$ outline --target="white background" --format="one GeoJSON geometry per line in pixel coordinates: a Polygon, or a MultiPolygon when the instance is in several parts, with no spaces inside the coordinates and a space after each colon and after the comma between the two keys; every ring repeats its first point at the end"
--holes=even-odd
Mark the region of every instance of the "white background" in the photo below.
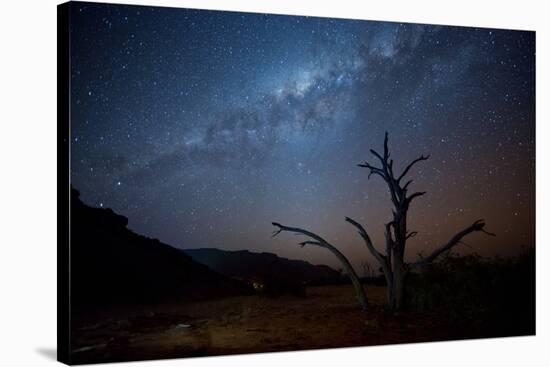
{"type": "MultiPolygon", "coordinates": [[[[55,364],[56,332],[56,0],[19,1],[3,1],[0,13],[0,61],[1,65],[0,92],[0,366],[42,366],[55,364]]],[[[462,0],[448,1],[394,0],[390,1],[344,0],[331,1],[311,0],[196,0],[149,0],[129,2],[136,4],[173,6],[381,20],[537,30],[537,315],[537,336],[461,342],[432,343],[300,352],[140,362],[140,366],[279,366],[283,365],[320,366],[350,365],[381,366],[401,364],[444,367],[471,365],[512,366],[527,364],[538,366],[549,365],[550,355],[548,286],[549,272],[545,267],[548,260],[548,213],[545,209],[550,207],[548,189],[550,182],[546,159],[550,158],[548,116],[549,23],[544,1],[501,1],[462,0]]],[[[138,363],[124,363],[119,366],[130,366],[138,363]]]]}

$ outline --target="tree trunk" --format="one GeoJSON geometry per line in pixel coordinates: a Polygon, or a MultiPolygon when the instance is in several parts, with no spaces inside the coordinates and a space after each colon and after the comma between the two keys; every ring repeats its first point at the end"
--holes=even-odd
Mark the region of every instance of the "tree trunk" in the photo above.
{"type": "Polygon", "coordinates": [[[393,279],[392,281],[388,281],[386,277],[387,282],[386,293],[386,298],[387,306],[391,309],[395,308],[394,307],[394,295],[393,289],[394,285],[393,284],[393,279]]]}
{"type": "Polygon", "coordinates": [[[394,274],[394,278],[392,290],[393,299],[393,303],[391,308],[396,311],[402,310],[404,306],[405,297],[404,292],[405,288],[404,284],[405,280],[405,273],[400,271],[394,274]]]}

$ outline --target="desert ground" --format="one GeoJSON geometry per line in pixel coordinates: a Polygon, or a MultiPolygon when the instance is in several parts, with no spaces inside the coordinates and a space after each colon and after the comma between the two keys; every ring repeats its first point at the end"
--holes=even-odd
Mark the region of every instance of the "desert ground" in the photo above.
{"type": "Polygon", "coordinates": [[[74,343],[71,347],[74,363],[85,363],[113,361],[203,356],[345,347],[400,343],[433,341],[468,337],[468,333],[455,328],[450,335],[444,315],[434,316],[415,313],[391,314],[383,308],[385,293],[384,287],[367,287],[371,305],[370,310],[364,313],[359,308],[351,285],[308,287],[306,297],[286,296],[271,298],[259,295],[234,297],[217,300],[125,307],[109,307],[108,311],[96,310],[92,313],[88,311],[85,317],[76,315],[73,327],[74,343]]]}

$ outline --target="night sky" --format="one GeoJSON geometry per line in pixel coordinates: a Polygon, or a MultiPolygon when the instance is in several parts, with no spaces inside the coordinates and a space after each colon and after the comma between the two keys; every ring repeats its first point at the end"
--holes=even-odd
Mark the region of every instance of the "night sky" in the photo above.
{"type": "Polygon", "coordinates": [[[297,237],[286,233],[271,239],[272,221],[309,229],[325,237],[349,256],[355,266],[364,260],[373,261],[357,232],[343,218],[349,216],[363,223],[379,250],[383,249],[383,226],[391,217],[391,201],[385,184],[377,175],[368,180],[368,171],[356,165],[372,158],[369,148],[381,149],[385,130],[389,132],[391,153],[398,171],[420,154],[431,154],[431,158],[410,170],[411,190],[428,192],[411,205],[408,227],[420,233],[408,242],[408,260],[434,248],[477,219],[486,218],[487,228],[498,237],[471,234],[455,251],[462,253],[476,252],[484,256],[513,255],[523,247],[535,245],[535,33],[529,32],[321,18],[131,6],[73,3],[71,14],[71,182],[88,205],[109,208],[128,217],[131,230],[181,248],[213,247],[262,251],[339,267],[332,254],[318,247],[299,248],[297,237]]]}

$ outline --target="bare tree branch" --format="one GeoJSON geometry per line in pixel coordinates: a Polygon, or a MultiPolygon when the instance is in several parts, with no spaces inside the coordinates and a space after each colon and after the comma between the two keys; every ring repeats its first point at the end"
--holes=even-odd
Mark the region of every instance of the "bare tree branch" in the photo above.
{"type": "Polygon", "coordinates": [[[388,172],[390,177],[392,178],[394,177],[393,168],[393,163],[394,163],[393,159],[390,159],[388,165],[388,172]]]}
{"type": "Polygon", "coordinates": [[[425,155],[421,155],[420,157],[414,160],[406,167],[402,173],[397,179],[397,181],[401,181],[409,171],[416,163],[429,159],[430,155],[424,156],[425,155]]]}
{"type": "Polygon", "coordinates": [[[368,178],[369,179],[372,174],[376,174],[383,178],[385,180],[386,180],[384,171],[381,168],[375,167],[371,165],[367,162],[362,163],[364,164],[358,164],[359,167],[368,168],[370,171],[368,178]]]}
{"type": "Polygon", "coordinates": [[[374,149],[370,149],[370,152],[374,155],[379,159],[383,166],[386,164],[386,160],[377,152],[374,149]]]}
{"type": "Polygon", "coordinates": [[[402,188],[403,191],[406,191],[408,187],[413,181],[412,179],[408,181],[407,181],[403,187],[402,188]]]}
{"type": "MultiPolygon", "coordinates": [[[[318,243],[323,246],[329,245],[328,242],[318,235],[312,232],[299,228],[295,227],[291,227],[285,226],[275,222],[271,224],[279,229],[275,231],[274,232],[272,237],[274,237],[280,233],[284,231],[291,232],[297,234],[304,235],[314,239],[318,243]]],[[[307,242],[312,242],[310,241],[304,241],[307,242]]]]}
{"type": "Polygon", "coordinates": [[[413,231],[411,232],[406,235],[406,239],[408,239],[416,236],[418,233],[417,231],[413,231]]]}
{"type": "Polygon", "coordinates": [[[390,153],[389,155],[388,140],[388,133],[386,130],[384,140],[384,160],[387,161],[389,157],[390,153]]]}
{"type": "Polygon", "coordinates": [[[315,241],[307,240],[299,243],[299,245],[303,247],[306,245],[313,245],[323,247],[329,250],[337,257],[344,267],[353,284],[357,298],[364,311],[368,306],[368,300],[365,292],[356,273],[348,259],[335,247],[320,236],[312,232],[299,228],[285,226],[279,223],[273,222],[272,225],[279,228],[273,232],[273,237],[284,231],[306,236],[311,238],[315,241]]]}
{"type": "Polygon", "coordinates": [[[322,247],[324,246],[319,242],[317,241],[304,241],[299,243],[300,246],[303,247],[306,245],[314,245],[322,247]]]}
{"type": "Polygon", "coordinates": [[[380,263],[384,263],[385,261],[385,257],[381,253],[376,250],[370,238],[370,237],[366,231],[363,226],[354,220],[346,216],[345,220],[357,228],[358,232],[364,240],[366,244],[367,247],[371,253],[380,263]]]}
{"type": "Polygon", "coordinates": [[[462,243],[462,239],[469,234],[475,232],[482,232],[486,234],[491,236],[495,236],[495,234],[487,231],[484,229],[485,225],[485,221],[483,219],[479,219],[471,225],[463,230],[454,235],[447,243],[443,245],[438,248],[425,258],[413,263],[409,264],[409,268],[414,268],[426,265],[430,263],[436,259],[440,255],[445,252],[449,250],[460,243],[462,243]]]}
{"type": "Polygon", "coordinates": [[[399,186],[399,182],[395,178],[393,170],[393,159],[389,159],[390,155],[388,144],[388,134],[386,131],[384,141],[384,151],[382,155],[372,148],[370,151],[374,156],[378,158],[381,163],[382,167],[376,167],[366,162],[357,166],[371,169],[368,178],[374,174],[376,174],[383,178],[387,183],[390,193],[392,201],[396,207],[398,206],[406,201],[403,189],[399,186]]]}
{"type": "Polygon", "coordinates": [[[372,166],[369,162],[365,161],[364,163],[357,165],[360,167],[368,168],[372,170],[376,170],[382,172],[384,171],[382,169],[378,167],[372,166]]]}
{"type": "Polygon", "coordinates": [[[407,201],[407,205],[409,205],[412,201],[414,199],[417,197],[418,197],[422,196],[426,194],[426,192],[416,192],[412,194],[406,199],[407,201]]]}

